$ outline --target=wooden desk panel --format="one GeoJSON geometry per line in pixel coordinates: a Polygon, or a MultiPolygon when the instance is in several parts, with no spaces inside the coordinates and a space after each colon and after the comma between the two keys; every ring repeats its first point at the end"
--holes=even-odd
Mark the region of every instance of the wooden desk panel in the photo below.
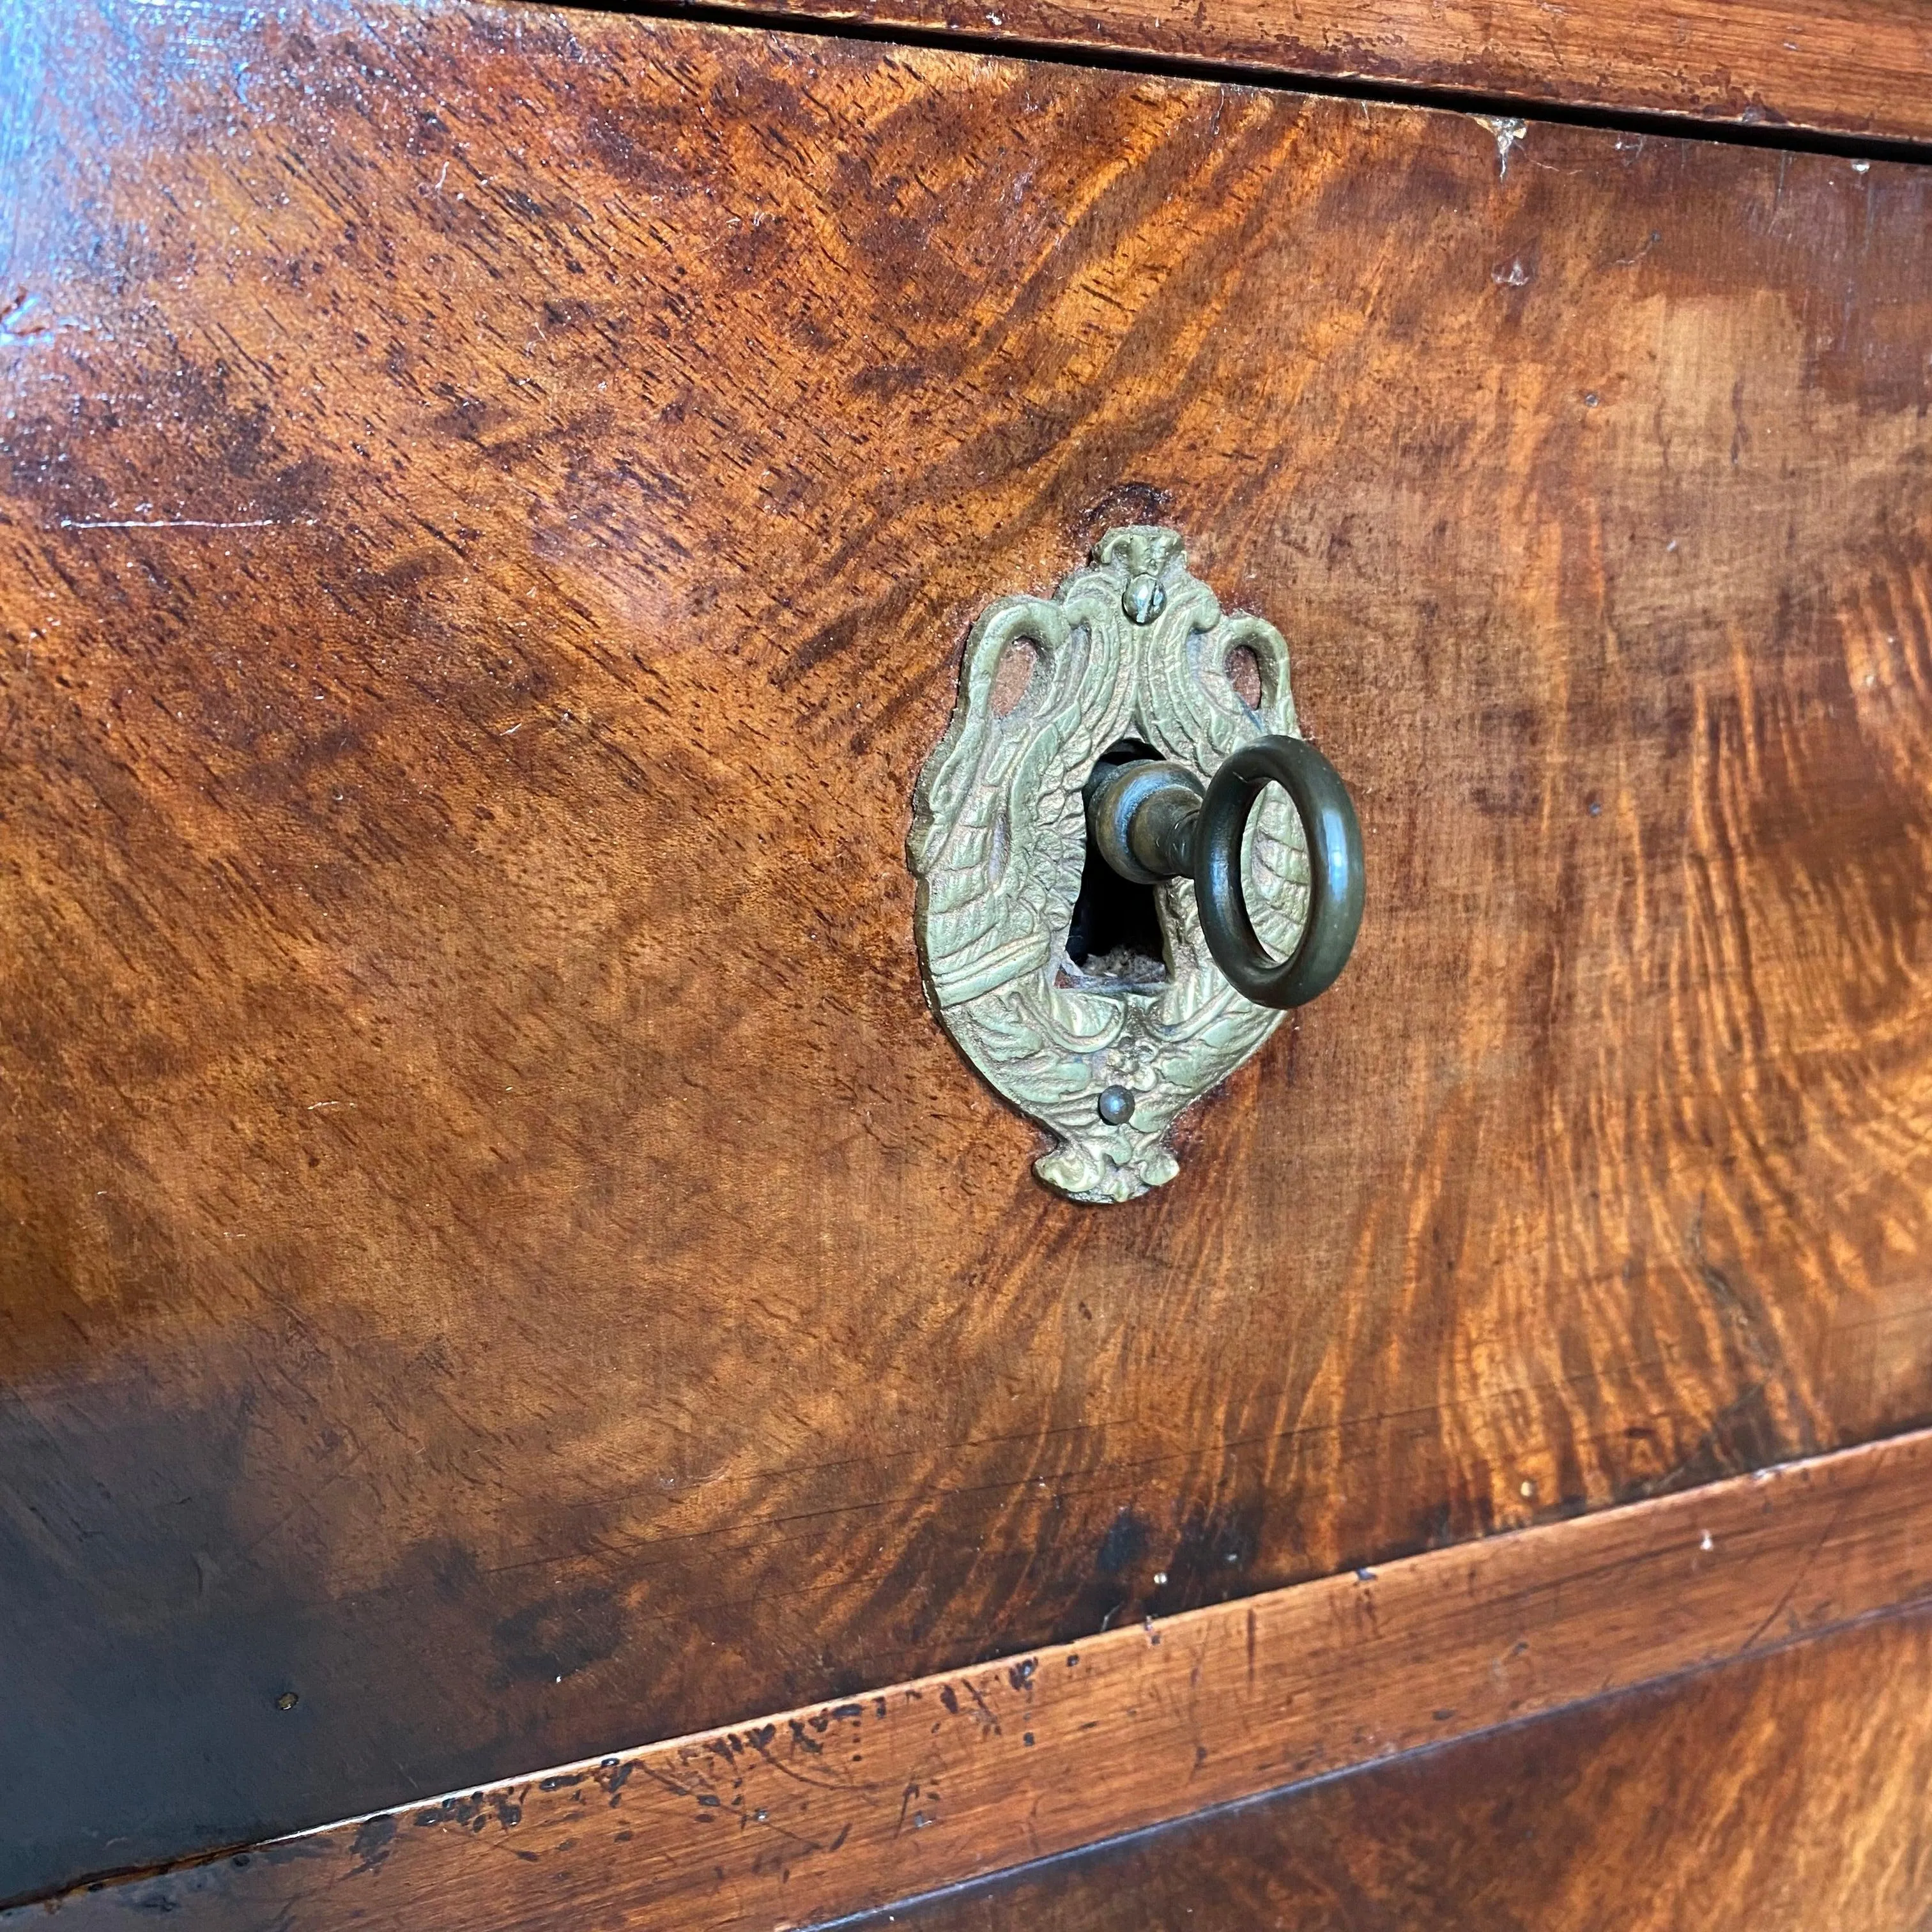
{"type": "Polygon", "coordinates": [[[316,6],[46,9],[10,23],[0,562],[0,1569],[5,1896],[1004,1653],[1899,1430],[1930,1414],[1928,422],[1932,190],[1915,169],[1538,126],[1519,140],[1459,116],[949,54],[534,10],[316,6]],[[1354,785],[1369,845],[1370,920],[1346,979],[1200,1114],[1180,1180],[1127,1208],[1072,1208],[1032,1182],[1033,1135],[967,1073],[923,1004],[902,850],[913,778],[944,725],[964,628],[993,593],[1051,584],[1105,524],[1144,514],[1182,527],[1201,574],[1287,631],[1306,724],[1354,785]]]}

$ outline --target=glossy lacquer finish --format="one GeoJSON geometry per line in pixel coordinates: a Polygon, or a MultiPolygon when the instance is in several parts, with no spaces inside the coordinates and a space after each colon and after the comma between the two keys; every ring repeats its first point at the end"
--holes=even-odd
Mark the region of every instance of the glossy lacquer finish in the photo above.
{"type": "Polygon", "coordinates": [[[889,1683],[1894,1431],[1932,1411],[1932,191],[1915,169],[1534,124],[1509,140],[1468,118],[1073,68],[525,8],[121,4],[6,11],[0,278],[0,1889],[6,1896],[889,1683]],[[924,998],[905,852],[914,788],[953,709],[961,644],[994,586],[1048,593],[1110,526],[1177,528],[1200,578],[1287,636],[1300,726],[1347,778],[1374,874],[1348,969],[1194,1117],[1180,1175],[1141,1201],[1090,1209],[1039,1187],[1034,1132],[967,1070],[924,998]]]}

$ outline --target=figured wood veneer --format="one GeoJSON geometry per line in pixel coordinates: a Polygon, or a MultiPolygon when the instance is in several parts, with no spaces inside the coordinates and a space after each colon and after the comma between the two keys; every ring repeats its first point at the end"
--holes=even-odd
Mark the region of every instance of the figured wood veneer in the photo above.
{"type": "Polygon", "coordinates": [[[1542,126],[1515,141],[1459,116],[956,54],[522,8],[109,2],[8,10],[0,92],[0,1897],[28,1892],[1111,1630],[1902,1430],[1932,1409],[1932,174],[1912,167],[1542,126]],[[1303,723],[1354,788],[1367,843],[1370,903],[1348,974],[1197,1116],[1181,1180],[1126,1208],[1074,1208],[1031,1180],[1035,1136],[962,1066],[924,1004],[904,851],[913,782],[951,711],[960,640],[991,593],[1052,585],[1109,523],[1178,526],[1202,576],[1285,629],[1303,723]]]}

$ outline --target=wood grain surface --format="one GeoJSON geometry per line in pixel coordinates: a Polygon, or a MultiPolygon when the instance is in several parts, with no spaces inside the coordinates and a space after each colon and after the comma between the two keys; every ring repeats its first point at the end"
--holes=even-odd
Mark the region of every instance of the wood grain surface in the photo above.
{"type": "MultiPolygon", "coordinates": [[[[1168,1619],[672,1743],[528,1775],[119,1886],[68,1894],[51,1912],[64,1932],[136,1920],[224,1932],[273,1925],[280,1932],[490,1932],[516,1926],[591,1932],[746,1932],[826,1921],[1195,1811],[1698,1666],[1759,1652],[1861,1617],[1932,1598],[1932,1433],[1924,1433],[1648,1502],[1168,1619]]],[[[48,1906],[0,1915],[0,1932],[46,1923],[48,1906]]]]}
{"type": "Polygon", "coordinates": [[[802,17],[874,29],[916,30],[1108,57],[1123,55],[1227,65],[1274,76],[1448,92],[1531,112],[1551,106],[1667,116],[1772,131],[1792,128],[1918,144],[1932,142],[1932,15],[1916,0],[1598,0],[1556,6],[1545,0],[1201,0],[1181,8],[1156,0],[728,0],[729,10],[777,19],[802,17]]]}
{"type": "Polygon", "coordinates": [[[898,1682],[1898,1431],[1932,1415],[1932,175],[1907,167],[1540,126],[1517,142],[1456,116],[950,54],[518,9],[219,4],[7,9],[0,109],[0,1897],[898,1682]],[[1286,629],[1304,722],[1354,787],[1368,848],[1370,913],[1348,975],[1198,1116],[1178,1182],[1124,1208],[1072,1208],[1030,1178],[1035,1139],[963,1066],[922,999],[903,850],[913,778],[944,725],[964,628],[995,592],[1048,587],[1104,526],[1144,516],[1180,526],[1202,577],[1286,629]]]}
{"type": "Polygon", "coordinates": [[[1448,1928],[1528,1932],[1922,1932],[1932,1893],[1932,1838],[1924,1796],[1932,1786],[1932,1618],[1922,1614],[1867,1624],[1775,1654],[1600,1702],[1016,1876],[858,1922],[866,1932],[1440,1932],[1448,1928]]]}

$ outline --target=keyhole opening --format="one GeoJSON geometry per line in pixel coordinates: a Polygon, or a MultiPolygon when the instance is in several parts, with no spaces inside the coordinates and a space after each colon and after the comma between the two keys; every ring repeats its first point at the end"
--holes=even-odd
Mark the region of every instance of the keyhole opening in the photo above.
{"type": "MultiPolygon", "coordinates": [[[[1085,990],[1108,993],[1148,990],[1168,982],[1170,976],[1156,903],[1156,888],[1124,879],[1108,865],[1088,829],[1082,881],[1066,936],[1065,954],[1072,969],[1070,982],[1085,990]]],[[[1161,756],[1156,750],[1138,740],[1120,740],[1096,760],[1096,769],[1161,756]]]]}

